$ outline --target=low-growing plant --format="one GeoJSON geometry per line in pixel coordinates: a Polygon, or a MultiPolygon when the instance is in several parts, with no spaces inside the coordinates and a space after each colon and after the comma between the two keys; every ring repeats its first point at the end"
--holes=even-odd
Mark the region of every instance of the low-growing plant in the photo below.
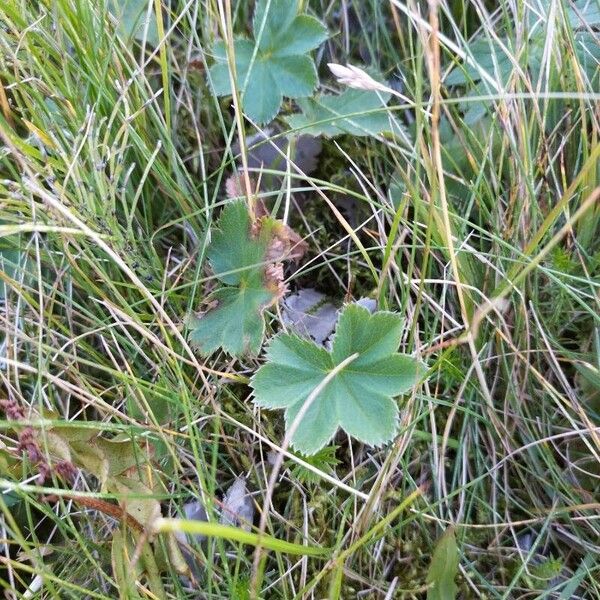
{"type": "Polygon", "coordinates": [[[192,329],[190,339],[202,353],[208,354],[220,347],[230,354],[237,356],[247,353],[257,354],[262,344],[265,330],[264,310],[278,299],[284,292],[282,267],[279,261],[285,258],[286,245],[290,241],[284,224],[267,215],[252,221],[245,201],[236,201],[226,206],[222,212],[207,252],[208,259],[216,279],[222,284],[211,293],[207,300],[208,308],[201,318],[191,320],[192,329]]]}
{"type": "MultiPolygon", "coordinates": [[[[327,37],[327,31],[324,25],[310,15],[298,14],[298,0],[258,0],[253,19],[253,40],[238,38],[233,43],[237,81],[241,91],[241,99],[244,110],[250,118],[260,124],[270,121],[279,111],[283,97],[296,98],[311,96],[318,83],[317,71],[313,60],[308,53],[320,45],[327,37]]],[[[219,96],[231,95],[232,91],[226,42],[218,42],[212,50],[216,63],[210,68],[210,81],[214,91],[219,96]]]]}
{"type": "MultiPolygon", "coordinates": [[[[293,447],[306,454],[313,454],[323,448],[340,427],[360,441],[376,446],[390,441],[397,431],[398,407],[393,398],[407,391],[416,384],[424,373],[424,367],[417,359],[397,353],[402,329],[402,319],[398,314],[387,312],[372,313],[358,305],[347,305],[339,317],[331,351],[294,333],[281,333],[272,340],[267,351],[267,362],[251,379],[256,404],[266,408],[284,408],[286,423],[293,447]]],[[[203,353],[211,353],[220,347],[232,355],[258,354],[265,334],[264,310],[285,294],[280,262],[290,250],[290,230],[282,223],[267,215],[252,220],[245,201],[234,201],[223,209],[207,253],[212,270],[220,285],[207,298],[208,309],[201,317],[192,319],[190,339],[203,353]]]]}
{"type": "Polygon", "coordinates": [[[331,351],[291,333],[278,334],[270,343],[266,354],[267,363],[258,369],[251,382],[255,403],[262,408],[285,410],[286,427],[293,447],[306,454],[314,454],[329,442],[340,428],[360,441],[373,446],[379,446],[391,440],[397,432],[399,409],[394,398],[410,390],[421,378],[425,371],[423,364],[413,357],[397,353],[402,329],[402,318],[397,314],[389,312],[371,313],[360,305],[352,304],[345,307],[339,318],[331,351]]]}
{"type": "Polygon", "coordinates": [[[390,2],[125,0],[29,2],[3,0],[0,4],[0,383],[0,508],[3,536],[1,585],[10,597],[254,598],[461,597],[599,597],[593,503],[600,491],[592,425],[600,414],[598,191],[599,0],[540,2],[390,2]],[[243,177],[226,179],[232,156],[243,165],[243,177]],[[200,307],[185,339],[179,322],[200,307]],[[426,356],[433,381],[414,392],[429,373],[418,357],[426,356]],[[371,313],[350,302],[368,296],[371,313]],[[298,269],[282,265],[307,253],[298,269]]]}

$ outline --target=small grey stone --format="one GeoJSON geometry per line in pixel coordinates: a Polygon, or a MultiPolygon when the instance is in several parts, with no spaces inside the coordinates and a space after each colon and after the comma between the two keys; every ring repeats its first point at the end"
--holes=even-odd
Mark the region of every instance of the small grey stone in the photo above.
{"type": "Polygon", "coordinates": [[[221,512],[220,523],[226,525],[238,526],[246,530],[250,530],[254,517],[254,505],[248,491],[245,477],[239,476],[230,487],[224,497],[221,512]]]}

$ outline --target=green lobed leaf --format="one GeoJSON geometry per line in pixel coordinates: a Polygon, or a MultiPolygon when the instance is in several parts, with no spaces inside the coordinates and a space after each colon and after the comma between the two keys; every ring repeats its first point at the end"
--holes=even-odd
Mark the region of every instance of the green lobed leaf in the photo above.
{"type": "Polygon", "coordinates": [[[339,95],[325,94],[320,95],[313,99],[302,99],[297,102],[303,112],[287,118],[288,124],[295,129],[301,129],[306,133],[316,136],[323,135],[331,137],[344,134],[359,136],[377,135],[395,129],[385,108],[391,94],[366,90],[348,89],[339,95]]]}
{"type": "MultiPolygon", "coordinates": [[[[530,11],[527,15],[532,33],[527,41],[526,51],[513,52],[514,42],[505,36],[498,41],[479,37],[470,41],[468,47],[473,64],[462,63],[454,67],[445,78],[444,83],[449,86],[466,86],[471,93],[464,96],[465,100],[459,104],[464,111],[464,123],[471,129],[476,126],[485,125],[494,111],[492,101],[470,101],[468,96],[484,96],[493,92],[488,82],[483,79],[482,73],[487,73],[503,87],[509,86],[514,79],[522,77],[516,64],[535,89],[543,74],[542,63],[545,50],[545,30],[549,14],[543,15],[530,11]]],[[[578,62],[592,86],[600,80],[600,46],[595,35],[586,30],[577,29],[573,34],[574,50],[578,62]]],[[[573,27],[583,27],[580,15],[587,27],[598,20],[598,9],[591,8],[591,3],[584,4],[580,2],[576,12],[570,7],[567,15],[573,27]]],[[[454,157],[461,155],[449,149],[449,154],[454,157]]],[[[480,137],[484,139],[489,136],[484,132],[480,137]]],[[[560,115],[564,110],[558,109],[560,115]]]]}
{"type": "Polygon", "coordinates": [[[455,578],[458,572],[459,556],[454,531],[452,528],[448,528],[440,538],[437,543],[433,553],[427,576],[427,582],[430,586],[428,590],[427,600],[454,600],[458,592],[458,588],[455,583],[455,578]]]}
{"type": "Polygon", "coordinates": [[[259,369],[253,378],[252,385],[257,403],[266,408],[289,408],[307,397],[307,388],[311,392],[334,366],[330,354],[323,348],[293,334],[281,334],[272,339],[266,354],[268,362],[259,369]]]}
{"type": "Polygon", "coordinates": [[[147,43],[152,46],[158,46],[159,40],[158,28],[155,14],[152,7],[148,16],[148,0],[110,0],[109,5],[109,10],[117,19],[119,23],[119,31],[124,38],[128,40],[134,38],[139,41],[143,40],[147,19],[148,23],[146,38],[147,43]]]}
{"type": "MultiPolygon", "coordinates": [[[[475,65],[470,63],[466,63],[453,68],[451,72],[447,75],[444,81],[445,85],[463,85],[470,82],[475,83],[482,79],[481,72],[485,72],[498,79],[501,85],[505,85],[514,67],[513,63],[502,47],[502,46],[494,42],[491,42],[486,39],[475,39],[469,45],[469,53],[475,65]]],[[[506,44],[507,40],[501,40],[506,44]]]]}
{"type": "Polygon", "coordinates": [[[285,410],[286,426],[288,430],[312,393],[330,373],[347,358],[358,352],[358,357],[334,376],[313,401],[291,439],[293,447],[306,454],[313,454],[326,445],[340,428],[364,443],[376,446],[390,441],[397,431],[398,407],[392,398],[406,392],[417,383],[424,373],[424,367],[420,361],[396,352],[400,342],[402,319],[396,313],[382,312],[372,314],[360,305],[352,304],[345,307],[339,319],[331,351],[293,334],[280,334],[271,341],[266,354],[267,362],[257,370],[251,381],[255,403],[264,408],[285,410]]]}
{"type": "MultiPolygon", "coordinates": [[[[486,72],[499,82],[502,86],[506,86],[516,70],[515,59],[534,85],[540,76],[545,46],[547,28],[551,13],[551,7],[548,3],[540,5],[539,9],[527,11],[525,17],[529,34],[526,51],[513,52],[514,41],[507,37],[503,37],[498,40],[490,40],[481,36],[470,40],[467,48],[474,64],[461,64],[453,68],[444,80],[445,85],[458,85],[475,84],[482,81],[481,71],[486,72]]],[[[600,4],[587,0],[578,0],[566,3],[566,17],[573,30],[573,36],[578,61],[582,66],[591,82],[597,75],[600,65],[600,46],[595,35],[590,30],[600,23],[600,4]]],[[[473,89],[474,95],[484,95],[490,91],[489,85],[482,83],[473,89]]]]}
{"type": "MultiPolygon", "coordinates": [[[[249,118],[262,125],[275,117],[281,105],[283,97],[298,98],[310,96],[319,82],[314,61],[306,53],[315,48],[327,38],[327,30],[318,20],[307,15],[298,15],[298,0],[259,0],[256,5],[253,23],[254,41],[236,39],[234,45],[237,85],[240,89],[243,108],[249,118]]],[[[216,63],[209,69],[209,80],[215,93],[219,96],[231,94],[230,77],[224,43],[218,42],[212,50],[216,63]]]]}
{"type": "Polygon", "coordinates": [[[264,309],[273,302],[275,291],[266,286],[265,261],[269,231],[269,223],[264,223],[259,239],[252,236],[250,216],[245,202],[238,201],[228,204],[222,211],[207,251],[207,255],[212,269],[217,279],[227,286],[215,290],[206,301],[216,304],[199,318],[191,319],[189,339],[203,354],[209,354],[220,348],[232,355],[237,356],[247,353],[255,354],[259,352],[265,332],[264,309]]]}

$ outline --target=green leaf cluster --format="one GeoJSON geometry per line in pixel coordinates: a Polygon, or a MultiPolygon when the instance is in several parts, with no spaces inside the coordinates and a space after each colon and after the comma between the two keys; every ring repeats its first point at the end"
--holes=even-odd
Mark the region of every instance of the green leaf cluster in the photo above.
{"type": "Polygon", "coordinates": [[[271,409],[284,409],[286,425],[288,430],[308,399],[327,376],[331,378],[320,392],[312,401],[291,437],[293,447],[306,454],[314,454],[327,444],[340,428],[362,442],[376,447],[391,440],[397,432],[399,409],[393,398],[411,389],[424,374],[424,365],[415,358],[397,353],[402,329],[402,319],[398,314],[387,312],[372,313],[355,303],[344,307],[338,322],[331,351],[293,334],[278,334],[270,343],[266,354],[268,361],[256,372],[251,381],[255,403],[261,407],[271,409]],[[332,376],[331,372],[356,353],[356,358],[332,376]]]}
{"type": "Polygon", "coordinates": [[[214,306],[197,319],[192,319],[189,339],[203,354],[209,354],[220,347],[235,357],[247,353],[257,354],[261,346],[265,330],[264,309],[274,301],[277,292],[268,285],[266,274],[266,264],[265,259],[268,247],[268,227],[263,228],[263,233],[257,237],[252,235],[250,217],[245,202],[239,201],[227,205],[222,212],[207,251],[207,255],[214,275],[223,285],[212,292],[207,301],[214,306]]]}
{"type": "MultiPolygon", "coordinates": [[[[253,40],[234,39],[235,70],[244,110],[250,118],[260,124],[266,123],[275,117],[281,105],[283,97],[296,98],[310,96],[317,86],[318,78],[314,62],[308,53],[322,43],[327,37],[327,29],[316,19],[304,14],[298,15],[298,0],[257,0],[253,23],[253,40]]],[[[218,42],[212,52],[216,61],[209,71],[211,83],[216,94],[222,96],[232,94],[231,83],[225,43],[218,42]]]]}

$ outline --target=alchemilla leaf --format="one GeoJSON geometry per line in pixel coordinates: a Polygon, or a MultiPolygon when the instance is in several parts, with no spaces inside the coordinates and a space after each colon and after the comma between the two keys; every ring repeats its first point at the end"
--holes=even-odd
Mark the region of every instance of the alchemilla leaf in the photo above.
{"type": "Polygon", "coordinates": [[[360,441],[377,447],[391,440],[397,432],[399,409],[393,398],[406,392],[419,382],[425,371],[424,365],[417,359],[396,352],[400,342],[402,319],[398,314],[387,312],[371,313],[360,305],[352,304],[345,307],[339,318],[331,351],[293,334],[279,334],[271,342],[266,353],[267,361],[254,375],[251,382],[255,403],[264,408],[285,410],[286,428],[290,427],[315,388],[342,362],[354,355],[359,355],[334,376],[312,402],[291,439],[293,447],[306,454],[314,454],[327,444],[340,428],[360,441]]]}
{"type": "Polygon", "coordinates": [[[191,324],[190,341],[205,355],[221,347],[230,354],[237,356],[247,353],[258,354],[263,339],[265,327],[263,312],[276,298],[276,291],[268,282],[265,260],[269,241],[266,236],[252,234],[251,220],[245,202],[238,201],[227,205],[222,212],[207,252],[209,262],[216,278],[225,285],[215,290],[207,300],[210,307],[200,318],[193,319],[191,324]]]}
{"type": "MultiPolygon", "coordinates": [[[[319,46],[327,37],[326,27],[316,19],[307,15],[298,15],[298,0],[257,0],[253,23],[253,41],[238,38],[234,42],[234,48],[237,84],[241,92],[243,109],[251,119],[260,124],[266,123],[275,117],[281,105],[283,97],[298,98],[310,96],[316,87],[318,79],[314,61],[307,53],[319,46]]],[[[232,94],[227,57],[223,43],[219,41],[213,49],[215,64],[210,68],[209,78],[214,91],[219,96],[232,94]]]]}
{"type": "Polygon", "coordinates": [[[302,132],[316,136],[323,135],[331,137],[343,134],[350,134],[356,136],[378,135],[386,131],[393,131],[400,127],[394,121],[386,106],[391,94],[367,90],[348,89],[339,95],[327,94],[322,94],[314,98],[303,98],[297,102],[303,113],[296,114],[287,118],[288,124],[295,129],[302,129],[302,132]]]}
{"type": "Polygon", "coordinates": [[[154,47],[158,45],[159,41],[158,27],[155,15],[152,9],[148,14],[148,4],[147,0],[111,0],[108,5],[110,12],[113,13],[119,22],[119,33],[126,39],[136,39],[142,42],[145,33],[147,43],[154,47]]]}

